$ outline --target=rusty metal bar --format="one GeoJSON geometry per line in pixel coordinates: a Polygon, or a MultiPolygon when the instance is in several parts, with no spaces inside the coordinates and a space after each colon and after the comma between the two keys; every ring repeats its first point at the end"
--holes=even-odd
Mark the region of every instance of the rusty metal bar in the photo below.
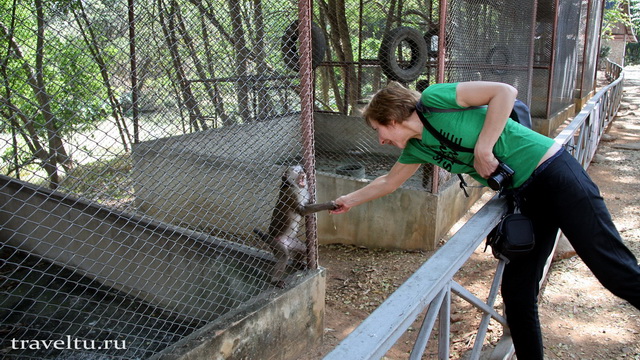
{"type": "Polygon", "coordinates": [[[537,0],[534,0],[533,8],[533,12],[531,22],[531,39],[529,56],[528,73],[528,83],[527,96],[526,103],[531,106],[533,86],[533,73],[534,67],[535,45],[536,19],[537,17],[537,0]]]}
{"type": "Polygon", "coordinates": [[[553,92],[553,78],[555,66],[554,66],[556,55],[557,50],[555,45],[558,25],[558,20],[559,0],[555,0],[554,4],[555,10],[552,35],[551,40],[551,51],[549,67],[548,82],[548,87],[547,101],[545,113],[546,118],[550,117],[551,111],[551,107],[553,92]]]}
{"type": "Polygon", "coordinates": [[[130,78],[132,90],[132,109],[134,132],[134,143],[139,143],[139,101],[137,68],[135,34],[135,23],[134,0],[128,0],[128,15],[129,37],[130,63],[130,78]]]}
{"type": "MultiPolygon", "coordinates": [[[[300,0],[298,3],[299,27],[300,55],[300,61],[299,65],[300,73],[301,124],[302,132],[303,156],[304,165],[308,178],[308,184],[311,196],[311,201],[315,202],[316,181],[315,172],[315,157],[313,107],[313,87],[312,50],[311,21],[312,17],[312,6],[310,0],[300,0]]],[[[306,216],[307,265],[311,269],[316,269],[318,265],[317,240],[317,225],[316,216],[306,216]]]]}
{"type": "MultiPolygon", "coordinates": [[[[437,78],[437,82],[441,83],[445,81],[445,66],[446,44],[445,40],[447,8],[448,2],[447,0],[442,0],[439,4],[439,23],[438,46],[438,57],[437,78]]],[[[432,187],[431,192],[434,194],[438,193],[439,189],[439,169],[436,165],[431,165],[432,169],[432,187]]]]}

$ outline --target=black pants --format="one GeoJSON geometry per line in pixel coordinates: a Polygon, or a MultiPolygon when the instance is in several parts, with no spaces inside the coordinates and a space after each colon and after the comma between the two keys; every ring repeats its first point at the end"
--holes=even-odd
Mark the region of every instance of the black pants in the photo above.
{"type": "Polygon", "coordinates": [[[539,286],[545,263],[553,248],[557,230],[561,229],[580,257],[602,284],[614,294],[628,301],[640,310],[640,267],[636,258],[623,243],[597,187],[581,166],[569,153],[563,151],[558,157],[552,160],[533,175],[532,179],[518,195],[522,212],[533,220],[536,243],[534,250],[523,257],[511,262],[507,265],[503,276],[502,291],[507,319],[513,339],[518,359],[543,359],[542,338],[538,315],[537,301],[539,286]]]}

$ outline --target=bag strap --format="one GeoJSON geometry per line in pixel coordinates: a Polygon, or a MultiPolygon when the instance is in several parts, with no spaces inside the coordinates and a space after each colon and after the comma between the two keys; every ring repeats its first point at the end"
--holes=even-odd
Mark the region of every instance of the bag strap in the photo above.
{"type": "Polygon", "coordinates": [[[422,107],[430,112],[441,113],[457,112],[471,110],[486,108],[487,108],[487,105],[477,106],[470,106],[465,108],[461,108],[453,109],[455,108],[444,109],[432,107],[428,107],[423,105],[422,107]]]}
{"type": "MultiPolygon", "coordinates": [[[[439,142],[456,151],[467,152],[474,153],[473,149],[455,143],[447,138],[435,129],[429,122],[423,113],[425,109],[431,112],[430,108],[438,110],[433,112],[448,112],[463,111],[471,108],[457,109],[439,109],[426,107],[419,101],[416,106],[417,113],[421,121],[425,127],[439,142]]],[[[468,185],[461,174],[457,174],[460,182],[460,187],[463,191],[466,197],[470,197],[466,189],[468,185]]],[[[468,165],[454,158],[449,158],[449,160],[462,165],[468,165]]],[[[477,109],[481,107],[473,107],[477,109]]]]}
{"type": "MultiPolygon", "coordinates": [[[[464,152],[473,153],[475,149],[465,147],[450,140],[435,129],[430,123],[423,113],[428,112],[453,112],[469,110],[471,109],[471,107],[467,108],[457,109],[439,109],[427,107],[419,101],[416,106],[417,113],[421,121],[425,127],[440,143],[444,144],[451,149],[460,152],[464,152]],[[436,110],[438,111],[432,111],[432,109],[436,110]]],[[[481,108],[479,107],[473,107],[476,108],[481,108]]]]}

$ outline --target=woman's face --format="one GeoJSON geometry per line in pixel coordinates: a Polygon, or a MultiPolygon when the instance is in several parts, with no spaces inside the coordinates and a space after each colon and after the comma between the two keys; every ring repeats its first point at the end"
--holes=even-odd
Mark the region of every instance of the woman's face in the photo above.
{"type": "Polygon", "coordinates": [[[393,121],[388,125],[384,126],[374,120],[370,120],[370,124],[373,129],[378,133],[378,140],[381,145],[392,145],[397,147],[401,149],[404,149],[408,141],[411,137],[409,131],[400,123],[393,121]]]}

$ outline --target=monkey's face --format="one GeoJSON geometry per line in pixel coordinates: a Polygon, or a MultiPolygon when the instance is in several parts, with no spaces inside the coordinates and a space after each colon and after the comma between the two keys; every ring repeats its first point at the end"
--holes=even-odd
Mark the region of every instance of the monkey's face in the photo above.
{"type": "Polygon", "coordinates": [[[306,187],[306,174],[302,166],[296,165],[297,166],[292,166],[287,169],[283,175],[283,181],[285,181],[292,185],[302,188],[306,187]]]}

